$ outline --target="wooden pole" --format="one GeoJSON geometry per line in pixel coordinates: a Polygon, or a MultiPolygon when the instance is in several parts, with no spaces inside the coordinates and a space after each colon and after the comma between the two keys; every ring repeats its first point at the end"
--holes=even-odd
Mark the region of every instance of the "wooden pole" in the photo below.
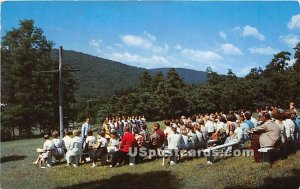
{"type": "Polygon", "coordinates": [[[60,46],[59,51],[59,111],[60,133],[60,138],[62,139],[64,134],[63,117],[63,89],[62,72],[62,46],[60,46]]]}

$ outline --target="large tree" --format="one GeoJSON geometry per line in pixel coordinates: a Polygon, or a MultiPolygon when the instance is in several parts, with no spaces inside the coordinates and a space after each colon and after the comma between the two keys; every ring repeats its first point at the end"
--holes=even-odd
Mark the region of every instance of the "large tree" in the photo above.
{"type": "MultiPolygon", "coordinates": [[[[1,93],[1,101],[7,105],[2,108],[2,125],[1,130],[8,135],[16,129],[19,129],[20,135],[25,136],[32,134],[32,130],[34,127],[45,128],[47,127],[52,128],[56,125],[54,117],[56,116],[53,109],[56,108],[55,104],[57,98],[54,94],[58,85],[56,74],[45,74],[40,71],[56,69],[56,64],[51,61],[51,51],[54,44],[53,42],[46,39],[41,28],[36,27],[33,20],[22,20],[19,24],[19,28],[14,28],[6,33],[2,40],[1,52],[2,54],[2,67],[1,72],[2,78],[1,93]]],[[[69,75],[64,85],[68,82],[71,86],[75,86],[74,79],[69,75]]],[[[72,91],[66,88],[66,91],[70,94],[74,93],[75,88],[71,87],[72,91]]],[[[74,99],[72,95],[64,95],[73,101],[74,99]]],[[[66,104],[68,107],[68,100],[66,104]]]]}

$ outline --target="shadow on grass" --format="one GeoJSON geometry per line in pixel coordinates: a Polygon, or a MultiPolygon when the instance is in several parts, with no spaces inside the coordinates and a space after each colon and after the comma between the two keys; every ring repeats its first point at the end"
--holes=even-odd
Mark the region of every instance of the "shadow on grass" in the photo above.
{"type": "MultiPolygon", "coordinates": [[[[257,188],[261,189],[271,189],[269,188],[276,189],[298,189],[300,185],[300,169],[293,169],[293,175],[288,177],[284,177],[274,178],[268,177],[264,179],[264,184],[261,186],[257,188]]],[[[228,186],[224,188],[227,189],[254,189],[257,187],[245,186],[239,186],[231,187],[233,186],[228,186]]]]}
{"type": "Polygon", "coordinates": [[[141,189],[139,188],[147,189],[151,189],[155,188],[156,189],[160,188],[179,189],[179,181],[177,177],[172,176],[170,172],[168,171],[151,171],[153,172],[149,172],[142,174],[130,174],[128,173],[114,176],[109,179],[100,180],[91,182],[74,185],[66,187],[56,188],[59,189],[77,189],[81,188],[96,189],[100,188],[103,189],[141,189]]]}
{"type": "Polygon", "coordinates": [[[4,163],[14,161],[24,160],[27,156],[21,155],[11,155],[13,156],[8,156],[2,157],[0,161],[2,161],[0,163],[4,163]]]}

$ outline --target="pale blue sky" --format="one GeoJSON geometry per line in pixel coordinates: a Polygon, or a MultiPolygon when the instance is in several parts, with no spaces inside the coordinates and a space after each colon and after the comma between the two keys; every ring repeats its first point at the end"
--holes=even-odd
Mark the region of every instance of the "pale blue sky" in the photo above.
{"type": "Polygon", "coordinates": [[[300,8],[297,2],[183,2],[78,2],[74,1],[68,2],[54,2],[3,2],[2,7],[2,36],[13,27],[18,27],[19,19],[33,19],[38,27],[42,28],[47,38],[55,42],[56,47],[61,45],[66,49],[78,51],[121,62],[129,65],[148,68],[169,67],[180,67],[206,71],[207,66],[211,66],[213,70],[223,74],[230,68],[239,76],[243,76],[248,73],[251,67],[263,67],[269,63],[275,53],[283,50],[293,52],[292,48],[300,39],[300,8]]]}

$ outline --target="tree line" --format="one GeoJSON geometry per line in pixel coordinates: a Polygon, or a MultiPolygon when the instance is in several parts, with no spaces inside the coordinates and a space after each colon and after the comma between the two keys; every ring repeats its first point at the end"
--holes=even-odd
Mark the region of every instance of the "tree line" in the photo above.
{"type": "Polygon", "coordinates": [[[231,110],[245,109],[254,111],[266,105],[280,106],[282,108],[286,108],[291,100],[299,105],[300,101],[300,41],[295,48],[295,54],[292,56],[290,52],[283,51],[276,54],[265,68],[252,68],[249,74],[242,78],[237,77],[229,68],[227,75],[220,75],[214,72],[209,66],[206,71],[208,80],[205,84],[185,84],[174,69],[170,69],[166,76],[161,73],[151,76],[149,72],[144,72],[139,79],[139,85],[134,89],[115,95],[105,103],[97,106],[98,111],[97,118],[101,119],[107,116],[134,115],[144,114],[149,120],[159,120],[167,118],[175,118],[181,115],[192,115],[198,113],[227,112],[231,110]],[[289,65],[291,58],[296,59],[293,64],[289,65]]]}

